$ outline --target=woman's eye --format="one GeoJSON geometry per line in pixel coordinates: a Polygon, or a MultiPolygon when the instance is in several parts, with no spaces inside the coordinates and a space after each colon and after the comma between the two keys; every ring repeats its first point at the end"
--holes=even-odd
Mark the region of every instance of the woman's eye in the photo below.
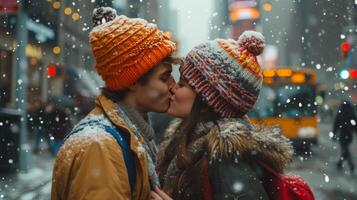
{"type": "Polygon", "coordinates": [[[178,84],[179,87],[184,87],[186,85],[184,83],[180,82],[178,84]]]}

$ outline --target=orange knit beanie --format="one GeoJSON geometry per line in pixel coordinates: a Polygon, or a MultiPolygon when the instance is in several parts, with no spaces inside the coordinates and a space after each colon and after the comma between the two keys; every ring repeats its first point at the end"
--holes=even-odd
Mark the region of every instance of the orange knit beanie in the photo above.
{"type": "Polygon", "coordinates": [[[172,53],[176,47],[175,43],[168,38],[163,32],[159,30],[155,24],[149,23],[145,20],[137,18],[129,18],[125,16],[116,16],[116,11],[108,7],[102,7],[94,9],[93,16],[94,27],[89,36],[92,49],[96,62],[95,67],[98,73],[104,80],[107,88],[112,91],[125,89],[134,84],[139,78],[172,53]]]}

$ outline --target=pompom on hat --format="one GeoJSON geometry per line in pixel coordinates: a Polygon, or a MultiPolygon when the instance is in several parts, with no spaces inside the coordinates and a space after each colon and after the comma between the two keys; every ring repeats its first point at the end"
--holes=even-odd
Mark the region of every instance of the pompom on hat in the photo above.
{"type": "Polygon", "coordinates": [[[95,68],[104,81],[108,89],[113,91],[120,90],[127,88],[134,84],[137,80],[156,65],[175,51],[176,45],[163,31],[159,30],[155,24],[149,23],[146,20],[137,18],[129,18],[123,15],[117,16],[116,11],[109,7],[100,7],[93,10],[93,19],[94,27],[89,36],[91,46],[96,63],[95,68]]]}
{"type": "Polygon", "coordinates": [[[261,68],[256,57],[263,52],[265,45],[264,37],[261,33],[253,31],[245,31],[237,41],[230,39],[218,39],[206,42],[195,47],[189,53],[184,60],[181,71],[183,77],[206,102],[211,107],[222,117],[234,118],[238,118],[242,117],[252,109],[258,97],[261,87],[263,79],[261,68]]]}

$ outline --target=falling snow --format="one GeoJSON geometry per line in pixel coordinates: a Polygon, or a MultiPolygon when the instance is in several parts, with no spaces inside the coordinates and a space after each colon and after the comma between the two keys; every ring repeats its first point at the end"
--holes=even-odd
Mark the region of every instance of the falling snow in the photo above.
{"type": "MultiPolygon", "coordinates": [[[[27,158],[32,166],[27,172],[16,169],[11,173],[0,171],[0,199],[48,199],[51,191],[51,180],[54,155],[52,151],[55,145],[62,140],[65,134],[91,111],[95,104],[95,96],[99,95],[105,84],[100,76],[96,72],[96,64],[88,38],[92,31],[102,31],[112,22],[102,19],[102,24],[93,29],[92,16],[94,8],[101,6],[113,6],[118,15],[143,18],[150,22],[157,24],[160,29],[168,31],[179,48],[174,57],[184,57],[192,48],[208,39],[223,38],[233,38],[236,42],[242,30],[259,30],[265,41],[265,50],[258,60],[262,69],[287,69],[311,71],[317,75],[316,80],[309,75],[297,76],[293,73],[280,79],[277,70],[271,79],[265,78],[253,110],[248,114],[252,121],[272,125],[279,123],[285,135],[301,142],[297,147],[292,162],[285,171],[302,177],[312,189],[317,200],[344,199],[348,200],[357,199],[357,183],[356,174],[347,161],[338,166],[339,160],[348,161],[341,154],[344,147],[349,149],[353,162],[357,165],[357,139],[353,136],[350,143],[342,144],[346,137],[341,130],[355,129],[357,125],[356,118],[345,113],[340,107],[348,102],[352,104],[350,111],[356,111],[357,95],[357,39],[357,0],[301,1],[270,0],[262,1],[250,10],[260,12],[257,20],[242,19],[254,14],[240,12],[239,7],[247,1],[195,0],[126,0],[101,1],[97,0],[65,0],[63,1],[30,1],[26,3],[27,30],[22,25],[22,32],[17,32],[17,12],[9,13],[1,11],[0,20],[0,143],[5,149],[0,151],[0,164],[11,168],[19,165],[19,159],[15,155],[32,155],[27,158]],[[345,116],[343,123],[334,128],[338,114],[345,116]],[[20,33],[26,33],[27,38],[17,38],[20,33]],[[26,137],[29,144],[18,144],[26,137]],[[50,73],[50,66],[54,67],[56,73],[50,73]]],[[[72,136],[69,145],[84,145],[93,140],[100,142],[111,138],[100,130],[94,127],[85,129],[85,133],[72,136]]],[[[232,180],[231,191],[238,193],[248,188],[238,180],[232,180]]],[[[223,131],[219,138],[223,141],[237,133],[233,126],[223,131]]],[[[242,151],[231,151],[234,163],[238,165],[242,151]]],[[[160,90],[147,90],[147,95],[154,99],[160,96],[160,90]]],[[[253,149],[249,152],[251,156],[258,156],[262,153],[253,149]]],[[[101,177],[101,172],[94,168],[90,174],[101,177]]],[[[145,154],[145,148],[139,144],[137,151],[145,154]]],[[[271,147],[266,143],[258,143],[266,150],[271,147]]],[[[174,71],[175,78],[179,80],[179,70],[174,71]]],[[[114,46],[110,44],[104,50],[109,51],[114,46]]],[[[222,158],[217,155],[217,160],[222,162],[222,158]]],[[[269,135],[272,141],[277,138],[269,135]]]]}

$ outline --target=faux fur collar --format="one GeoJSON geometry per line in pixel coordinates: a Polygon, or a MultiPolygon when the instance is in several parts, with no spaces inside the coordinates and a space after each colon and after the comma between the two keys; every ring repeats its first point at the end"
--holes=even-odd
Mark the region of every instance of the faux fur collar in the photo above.
{"type": "MultiPolygon", "coordinates": [[[[237,160],[243,157],[245,158],[253,157],[268,164],[276,170],[281,171],[290,163],[294,152],[290,141],[283,135],[279,127],[267,127],[251,125],[247,117],[244,119],[224,119],[218,121],[218,126],[214,126],[207,135],[208,153],[211,161],[218,161],[222,159],[232,159],[237,160]]],[[[183,121],[177,120],[166,130],[159,153],[163,150],[172,138],[175,131],[183,121]]]]}
{"type": "Polygon", "coordinates": [[[293,150],[291,143],[287,138],[282,135],[281,130],[277,127],[272,127],[252,126],[248,120],[238,119],[225,119],[219,121],[217,126],[211,129],[207,136],[208,147],[210,158],[211,160],[215,160],[231,158],[236,160],[242,157],[253,157],[262,161],[268,164],[277,170],[280,171],[288,165],[292,160],[293,150]]]}

